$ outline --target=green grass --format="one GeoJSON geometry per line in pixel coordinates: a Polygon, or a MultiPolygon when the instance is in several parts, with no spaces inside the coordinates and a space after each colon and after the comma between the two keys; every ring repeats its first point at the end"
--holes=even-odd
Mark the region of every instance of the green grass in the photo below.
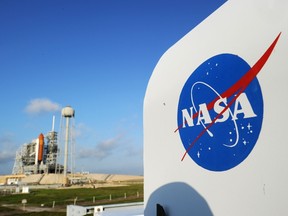
{"type": "MultiPolygon", "coordinates": [[[[55,211],[66,209],[66,206],[74,204],[75,199],[77,205],[87,206],[109,204],[121,203],[130,202],[139,202],[143,201],[143,184],[133,184],[128,186],[112,187],[90,188],[82,188],[54,189],[44,189],[30,190],[30,194],[18,194],[0,195],[0,216],[1,212],[5,212],[13,211],[13,206],[18,206],[18,208],[22,206],[22,200],[24,199],[28,200],[26,206],[29,207],[33,206],[36,207],[40,207],[41,205],[45,207],[51,208],[55,201],[55,211]],[[112,199],[110,201],[110,194],[112,199]],[[6,205],[5,207],[2,205],[6,205]]],[[[39,213],[28,213],[20,212],[19,214],[16,212],[11,212],[11,215],[40,215],[39,213]]],[[[41,212],[41,215],[48,216],[49,215],[58,216],[58,213],[56,214],[52,212],[41,212]]],[[[65,213],[59,213],[59,215],[65,215],[65,213]]]]}
{"type": "Polygon", "coordinates": [[[0,215],[6,214],[4,215],[23,216],[66,216],[66,212],[49,212],[45,211],[39,212],[27,212],[17,209],[13,209],[5,207],[0,206],[0,215]]]}

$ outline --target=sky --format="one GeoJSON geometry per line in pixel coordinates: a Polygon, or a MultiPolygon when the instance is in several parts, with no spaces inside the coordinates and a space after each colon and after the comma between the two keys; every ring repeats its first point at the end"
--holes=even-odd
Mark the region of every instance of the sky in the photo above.
{"type": "MultiPolygon", "coordinates": [[[[11,174],[15,159],[16,151],[24,144],[38,137],[40,133],[45,134],[52,130],[52,119],[55,115],[55,131],[61,133],[61,109],[70,105],[75,111],[75,117],[72,122],[75,148],[75,171],[81,172],[138,175],[143,175],[143,104],[146,88],[154,68],[161,57],[168,49],[226,1],[222,0],[184,0],[174,1],[160,0],[156,1],[148,0],[68,0],[51,0],[47,1],[31,0],[0,0],[0,113],[0,174],[11,174]]],[[[60,152],[62,144],[59,142],[60,152]]]]}

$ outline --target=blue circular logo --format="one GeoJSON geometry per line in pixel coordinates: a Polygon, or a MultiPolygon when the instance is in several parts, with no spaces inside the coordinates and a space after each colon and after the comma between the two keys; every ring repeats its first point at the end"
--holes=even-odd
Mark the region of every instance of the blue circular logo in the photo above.
{"type": "Polygon", "coordinates": [[[207,60],[198,67],[191,75],[186,82],[182,90],[179,101],[177,119],[179,133],[186,152],[198,165],[208,170],[215,171],[223,171],[228,170],[236,166],[246,159],[252,150],[256,143],[260,133],[263,119],[263,99],[261,90],[257,77],[253,78],[246,76],[251,68],[246,61],[236,55],[230,54],[219,54],[207,60]]]}

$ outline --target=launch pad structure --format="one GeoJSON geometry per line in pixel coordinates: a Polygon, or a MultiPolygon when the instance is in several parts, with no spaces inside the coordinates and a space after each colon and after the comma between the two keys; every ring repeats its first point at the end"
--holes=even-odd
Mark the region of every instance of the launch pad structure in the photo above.
{"type": "MultiPolygon", "coordinates": [[[[15,160],[12,172],[13,175],[23,174],[62,173],[67,175],[68,169],[67,163],[68,157],[68,142],[71,141],[71,131],[69,130],[70,126],[69,122],[69,118],[74,117],[74,110],[69,106],[62,109],[62,118],[66,118],[66,124],[65,133],[61,134],[61,125],[60,128],[60,132],[59,136],[65,135],[65,142],[64,161],[64,166],[59,163],[61,159],[59,144],[59,138],[61,141],[61,137],[58,137],[58,133],[54,129],[55,120],[55,116],[53,116],[52,129],[51,131],[44,135],[41,133],[38,138],[34,139],[28,143],[23,144],[16,152],[15,160]]],[[[71,154],[71,161],[73,158],[71,154]]],[[[70,153],[73,154],[72,150],[70,153]]]]}
{"type": "Polygon", "coordinates": [[[23,144],[17,151],[16,154],[15,161],[13,169],[12,174],[31,174],[46,173],[50,173],[63,172],[63,166],[57,164],[57,158],[59,154],[58,141],[58,133],[54,129],[54,123],[55,117],[53,117],[52,131],[48,132],[45,136],[41,133],[38,138],[34,139],[28,143],[23,144]]]}

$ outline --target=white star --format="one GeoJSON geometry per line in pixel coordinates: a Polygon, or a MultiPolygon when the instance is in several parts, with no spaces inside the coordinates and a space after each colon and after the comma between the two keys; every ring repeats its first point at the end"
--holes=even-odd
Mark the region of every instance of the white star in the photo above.
{"type": "Polygon", "coordinates": [[[250,131],[252,126],[250,123],[247,125],[248,130],[250,131]]]}

